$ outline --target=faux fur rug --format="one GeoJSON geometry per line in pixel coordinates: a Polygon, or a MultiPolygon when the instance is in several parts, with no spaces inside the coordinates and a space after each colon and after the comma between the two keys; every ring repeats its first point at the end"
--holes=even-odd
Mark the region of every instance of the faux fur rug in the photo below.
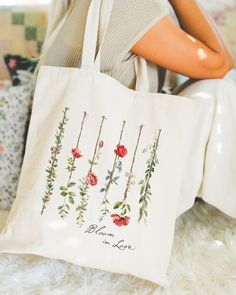
{"type": "MultiPolygon", "coordinates": [[[[0,254],[0,294],[9,295],[15,294],[20,295],[35,295],[48,294],[57,295],[61,294],[70,295],[170,295],[236,295],[236,220],[228,217],[223,214],[216,209],[202,202],[197,201],[193,208],[177,219],[175,238],[172,257],[169,268],[169,277],[171,285],[168,289],[158,288],[157,290],[153,284],[130,276],[114,274],[102,271],[76,266],[62,261],[49,259],[33,255],[0,254]]],[[[1,228],[7,216],[7,212],[1,212],[0,216],[1,228]]]]}

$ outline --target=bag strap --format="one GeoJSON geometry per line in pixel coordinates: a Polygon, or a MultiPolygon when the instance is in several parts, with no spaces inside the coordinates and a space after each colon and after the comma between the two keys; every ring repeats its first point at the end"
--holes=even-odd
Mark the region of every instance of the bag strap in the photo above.
{"type": "MultiPolygon", "coordinates": [[[[91,0],[91,2],[88,11],[86,22],[83,45],[81,64],[81,68],[86,69],[94,70],[99,72],[101,71],[101,67],[100,63],[101,59],[101,50],[105,37],[112,11],[114,0],[91,0]],[[97,55],[96,54],[98,35],[99,37],[99,49],[97,55]]],[[[148,92],[149,90],[148,74],[147,63],[145,59],[139,56],[135,60],[136,84],[135,90],[137,91],[148,92]]]]}
{"type": "Polygon", "coordinates": [[[148,68],[146,59],[142,58],[141,56],[137,56],[134,63],[136,75],[136,81],[135,90],[141,92],[150,92],[150,86],[148,76],[148,68]]]}
{"type": "Polygon", "coordinates": [[[89,7],[87,16],[84,37],[81,64],[81,68],[95,70],[100,72],[100,58],[101,54],[100,52],[104,39],[105,34],[107,29],[111,14],[114,0],[110,0],[105,3],[107,5],[103,5],[105,19],[101,18],[101,14],[102,0],[92,0],[89,7]],[[98,59],[96,59],[96,53],[98,34],[100,26],[99,23],[100,19],[104,21],[103,30],[102,35],[100,31],[100,39],[101,41],[99,50],[97,55],[98,59]]]}
{"type": "Polygon", "coordinates": [[[104,42],[106,32],[107,32],[108,27],[112,11],[113,6],[114,4],[114,0],[103,0],[102,2],[100,14],[100,23],[98,37],[99,35],[99,42],[100,46],[95,60],[95,68],[100,71],[101,63],[100,65],[101,59],[101,49],[104,42]]]}

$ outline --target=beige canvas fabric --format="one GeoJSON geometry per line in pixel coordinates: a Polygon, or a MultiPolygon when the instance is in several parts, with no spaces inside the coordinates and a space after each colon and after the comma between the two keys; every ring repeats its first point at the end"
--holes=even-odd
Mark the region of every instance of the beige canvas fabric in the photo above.
{"type": "MultiPolygon", "coordinates": [[[[106,36],[101,51],[101,71],[111,76],[116,79],[128,88],[135,89],[136,77],[134,64],[137,56],[129,50],[141,37],[147,31],[164,16],[170,13],[165,4],[160,0],[115,0],[106,36]]],[[[52,5],[53,14],[55,14],[53,23],[51,25],[52,29],[56,29],[65,14],[69,10],[70,12],[61,29],[47,53],[42,63],[46,65],[72,67],[79,67],[81,63],[81,55],[84,32],[88,8],[91,0],[70,1],[66,1],[67,6],[57,2],[52,5]],[[55,10],[59,10],[57,16],[55,10]]],[[[162,88],[164,77],[164,70],[151,62],[147,62],[149,86],[149,92],[158,92],[162,88]]]]}
{"type": "MultiPolygon", "coordinates": [[[[101,0],[93,0],[89,10],[82,59],[81,68],[46,66],[40,67],[36,88],[24,159],[15,201],[0,237],[0,252],[29,253],[64,260],[81,265],[124,274],[131,274],[164,286],[168,285],[167,270],[170,258],[174,235],[175,224],[181,197],[194,199],[199,189],[202,177],[203,154],[209,134],[213,115],[214,103],[210,100],[192,98],[146,92],[144,85],[148,85],[146,61],[141,58],[136,65],[137,77],[136,90],[129,89],[110,76],[100,72],[100,50],[95,60],[96,44],[101,0]],[[199,131],[201,135],[196,144],[196,135],[199,131]],[[191,152],[194,145],[194,158],[191,152]],[[190,174],[191,181],[185,176],[190,174]]],[[[108,20],[111,6],[112,0],[106,0],[108,20]]],[[[107,21],[103,26],[102,35],[106,30],[107,21]]],[[[186,210],[186,203],[181,203],[182,207],[186,210]]]]}

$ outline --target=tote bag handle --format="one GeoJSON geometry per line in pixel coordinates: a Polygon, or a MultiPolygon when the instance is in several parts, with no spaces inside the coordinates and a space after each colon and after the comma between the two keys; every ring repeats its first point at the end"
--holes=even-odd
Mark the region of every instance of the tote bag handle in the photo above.
{"type": "MultiPolygon", "coordinates": [[[[99,72],[101,71],[101,67],[100,63],[101,59],[101,50],[105,37],[112,11],[114,0],[91,0],[87,16],[84,37],[82,53],[81,68],[86,69],[94,70],[99,72]],[[96,57],[97,42],[98,38],[98,32],[99,34],[99,40],[100,46],[98,52],[96,57]]],[[[149,86],[147,64],[146,60],[142,57],[138,56],[135,61],[136,83],[135,91],[149,92],[149,86]]]]}

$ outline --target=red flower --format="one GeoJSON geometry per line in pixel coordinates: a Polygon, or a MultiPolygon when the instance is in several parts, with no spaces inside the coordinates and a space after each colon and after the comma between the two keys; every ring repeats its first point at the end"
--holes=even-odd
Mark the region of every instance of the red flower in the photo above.
{"type": "Polygon", "coordinates": [[[93,186],[95,186],[96,185],[98,181],[98,177],[92,172],[89,172],[86,179],[87,183],[88,183],[93,186]]]}
{"type": "Polygon", "coordinates": [[[102,148],[104,144],[103,140],[102,139],[99,143],[99,148],[102,148]]]}
{"type": "Polygon", "coordinates": [[[113,220],[113,223],[118,226],[126,226],[130,223],[129,222],[130,217],[127,216],[123,217],[117,214],[112,214],[111,216],[113,220]]]}
{"type": "Polygon", "coordinates": [[[82,156],[81,151],[77,148],[72,148],[71,152],[74,157],[77,158],[81,158],[82,156]]]}
{"type": "Polygon", "coordinates": [[[117,144],[116,149],[115,151],[114,149],[115,154],[119,156],[119,157],[123,157],[127,154],[127,150],[124,145],[121,145],[117,144]]]}
{"type": "Polygon", "coordinates": [[[8,63],[8,65],[11,69],[12,68],[16,67],[16,60],[11,58],[8,63]]]}

